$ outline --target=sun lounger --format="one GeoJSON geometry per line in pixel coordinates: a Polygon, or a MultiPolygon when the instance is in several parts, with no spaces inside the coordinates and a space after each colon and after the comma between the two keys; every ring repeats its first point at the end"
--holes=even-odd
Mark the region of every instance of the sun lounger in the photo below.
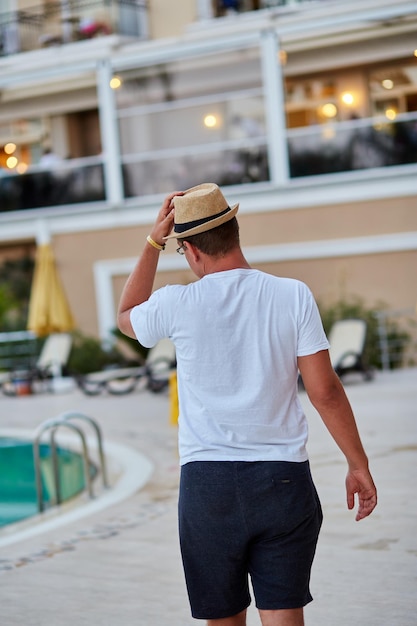
{"type": "Polygon", "coordinates": [[[72,336],[68,333],[55,333],[48,336],[44,344],[36,364],[34,374],[41,378],[52,376],[60,376],[68,361],[72,345],[72,336]]]}
{"type": "Polygon", "coordinates": [[[175,352],[174,344],[168,339],[163,339],[153,348],[149,351],[145,365],[132,367],[120,368],[111,368],[97,372],[93,372],[77,378],[77,384],[84,393],[88,395],[97,395],[105,391],[115,395],[122,395],[132,392],[138,385],[141,381],[149,389],[155,392],[165,389],[168,385],[170,374],[176,365],[175,352]]]}
{"type": "Polygon", "coordinates": [[[41,389],[48,389],[49,382],[61,377],[63,370],[67,364],[72,344],[72,336],[68,333],[55,333],[48,336],[45,341],[38,357],[35,363],[24,368],[15,369],[8,372],[0,374],[0,384],[5,394],[9,396],[22,395],[41,389]]]}
{"type": "Polygon", "coordinates": [[[364,319],[342,319],[334,323],[330,331],[329,336],[330,349],[329,351],[330,357],[333,367],[337,374],[341,377],[350,372],[360,372],[366,380],[373,378],[371,369],[366,365],[364,353],[365,349],[367,329],[367,324],[364,319]]]}

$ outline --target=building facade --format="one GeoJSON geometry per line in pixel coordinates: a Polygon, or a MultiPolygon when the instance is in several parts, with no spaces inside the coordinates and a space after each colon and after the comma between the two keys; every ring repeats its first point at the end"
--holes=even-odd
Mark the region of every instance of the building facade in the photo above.
{"type": "MultiPolygon", "coordinates": [[[[241,240],[248,259],[255,267],[305,281],[323,306],[342,299],[361,298],[366,305],[414,312],[417,299],[417,2],[378,0],[222,3],[203,0],[178,3],[162,0],[91,3],[67,0],[35,6],[31,0],[10,0],[0,20],[0,260],[28,249],[34,255],[37,243],[50,239],[79,330],[107,339],[115,325],[115,313],[122,286],[145,240],[162,199],[168,192],[208,181],[219,183],[230,202],[240,202],[241,240]]],[[[185,263],[171,243],[161,256],[156,285],[194,280],[185,263]]]]}

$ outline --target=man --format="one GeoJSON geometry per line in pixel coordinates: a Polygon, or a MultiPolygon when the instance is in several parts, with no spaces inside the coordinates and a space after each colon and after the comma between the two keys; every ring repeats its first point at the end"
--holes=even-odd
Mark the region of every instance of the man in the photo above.
{"type": "Polygon", "coordinates": [[[118,316],[119,330],[150,347],[163,337],[170,337],[176,346],[179,405],[179,443],[181,470],[179,505],[180,544],[192,614],[212,626],[245,626],[250,597],[248,587],[249,574],[263,626],[304,626],[303,607],[312,600],[309,589],[310,572],[322,518],[320,504],[310,474],[306,449],[307,431],[306,419],[297,396],[298,370],[310,399],[348,461],[346,484],[348,509],[354,508],[354,497],[358,494],[357,521],[369,515],[376,505],[376,491],[350,406],[340,382],[330,364],[327,341],[315,302],[308,288],[299,281],[272,276],[251,268],[241,251],[236,216],[238,204],[230,208],[217,185],[209,183],[169,195],[164,202],[141,255],[122,292],[118,316]],[[177,238],[178,248],[199,280],[189,285],[169,285],[151,294],[160,251],[171,238],[177,238]]]}

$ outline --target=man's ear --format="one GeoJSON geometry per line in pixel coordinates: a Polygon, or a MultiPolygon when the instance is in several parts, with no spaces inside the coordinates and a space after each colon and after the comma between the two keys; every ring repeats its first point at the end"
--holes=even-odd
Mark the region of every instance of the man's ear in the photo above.
{"type": "Polygon", "coordinates": [[[187,241],[186,243],[187,249],[188,247],[189,254],[194,262],[198,261],[201,257],[200,251],[199,250],[196,246],[187,241]]]}

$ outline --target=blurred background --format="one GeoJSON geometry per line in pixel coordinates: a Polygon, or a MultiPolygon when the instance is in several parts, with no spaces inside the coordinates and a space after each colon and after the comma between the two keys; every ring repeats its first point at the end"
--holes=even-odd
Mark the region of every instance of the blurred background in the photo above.
{"type": "MultiPolygon", "coordinates": [[[[9,332],[33,333],[40,344],[50,332],[73,332],[72,371],[100,369],[107,362],[143,360],[115,331],[115,313],[121,289],[144,242],[161,201],[166,193],[212,180],[220,185],[231,204],[239,201],[242,244],[250,264],[271,273],[305,280],[317,298],[327,332],[338,318],[360,317],[368,324],[368,361],[382,369],[415,365],[417,358],[416,304],[417,230],[417,11],[416,2],[376,0],[282,0],[278,1],[150,0],[2,0],[0,18],[0,369],[8,369],[4,360],[11,349],[9,332]],[[29,318],[35,263],[47,245],[66,310],[64,323],[32,329],[29,318]]],[[[171,243],[161,256],[156,285],[195,280],[171,243]]]]}

